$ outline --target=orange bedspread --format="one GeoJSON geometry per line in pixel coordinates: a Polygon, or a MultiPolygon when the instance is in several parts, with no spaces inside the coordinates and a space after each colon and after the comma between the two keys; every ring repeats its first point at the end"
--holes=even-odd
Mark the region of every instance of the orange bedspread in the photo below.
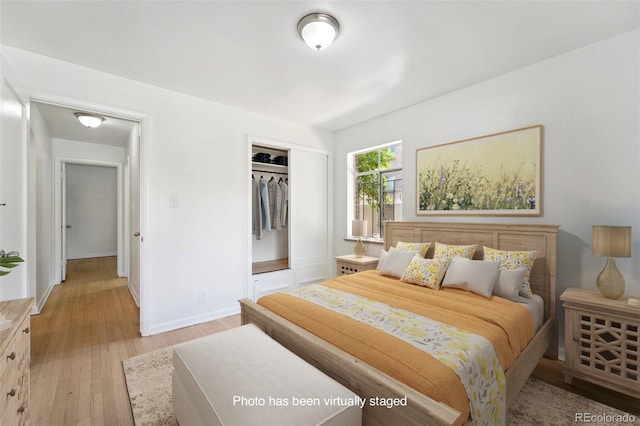
{"type": "MultiPolygon", "coordinates": [[[[260,298],[259,304],[320,337],[435,400],[443,402],[463,413],[463,423],[469,417],[469,406],[464,387],[453,371],[435,359],[413,346],[365,324],[301,299],[282,293],[278,293],[260,298]]],[[[489,299],[466,291],[448,288],[437,291],[401,282],[397,279],[380,275],[377,271],[365,271],[357,274],[341,276],[326,282],[326,286],[358,295],[409,311],[480,335],[491,341],[505,372],[535,334],[533,319],[527,309],[515,303],[495,296],[489,299]]]]}

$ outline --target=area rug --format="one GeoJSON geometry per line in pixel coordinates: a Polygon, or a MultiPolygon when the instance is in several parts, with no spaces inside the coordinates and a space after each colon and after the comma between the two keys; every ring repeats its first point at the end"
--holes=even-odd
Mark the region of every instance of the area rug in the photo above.
{"type": "MultiPolygon", "coordinates": [[[[516,400],[509,409],[506,417],[507,425],[528,426],[546,425],[551,426],[560,426],[584,423],[592,425],[640,425],[640,420],[621,411],[547,384],[533,378],[529,378],[516,400]]],[[[178,425],[173,411],[171,391],[172,348],[170,347],[123,360],[123,367],[135,424],[140,426],[161,425],[178,425]]]]}

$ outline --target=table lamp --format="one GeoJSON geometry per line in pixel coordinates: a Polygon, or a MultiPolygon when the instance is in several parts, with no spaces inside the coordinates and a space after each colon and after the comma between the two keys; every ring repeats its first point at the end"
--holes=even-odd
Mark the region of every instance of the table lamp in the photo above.
{"type": "Polygon", "coordinates": [[[352,220],[352,235],[357,238],[356,244],[354,250],[354,255],[358,258],[363,257],[365,252],[365,246],[362,240],[362,237],[367,235],[367,220],[352,220]]]}
{"type": "Polygon", "coordinates": [[[595,225],[592,231],[592,253],[595,255],[608,257],[605,267],[599,274],[597,278],[597,286],[602,295],[606,298],[613,299],[617,299],[624,294],[625,288],[625,282],[623,277],[617,268],[614,257],[631,257],[631,226],[609,226],[595,225]]]}

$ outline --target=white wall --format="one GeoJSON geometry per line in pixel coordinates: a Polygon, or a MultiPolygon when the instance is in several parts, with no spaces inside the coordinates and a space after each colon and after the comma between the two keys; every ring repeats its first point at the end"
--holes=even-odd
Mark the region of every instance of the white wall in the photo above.
{"type": "MultiPolygon", "coordinates": [[[[640,180],[640,105],[640,31],[633,31],[548,60],[338,132],[335,145],[335,192],[336,254],[352,253],[353,243],[342,241],[347,234],[347,194],[343,184],[346,179],[346,154],[351,151],[396,140],[403,139],[404,220],[541,223],[561,225],[558,240],[558,295],[568,287],[595,288],[596,277],[606,260],[591,254],[591,227],[595,224],[632,225],[633,258],[616,260],[626,280],[628,295],[640,295],[640,194],[638,187],[640,180]],[[543,216],[527,218],[483,217],[416,217],[415,212],[415,149],[537,124],[544,124],[543,163],[543,216]]],[[[564,325],[561,304],[558,303],[561,337],[564,325]]],[[[371,254],[379,252],[380,246],[368,245],[371,254]]]]}
{"type": "Polygon", "coordinates": [[[54,158],[60,157],[73,161],[73,159],[119,163],[124,164],[126,156],[126,150],[121,147],[91,143],[79,141],[65,140],[67,139],[53,138],[53,154],[54,158]]]}
{"type": "Polygon", "coordinates": [[[112,256],[117,255],[117,194],[117,169],[113,167],[96,166],[77,164],[66,164],[66,184],[67,220],[66,241],[67,259],[73,259],[112,256]]]}
{"type": "Polygon", "coordinates": [[[142,252],[141,325],[143,333],[156,333],[238,312],[238,299],[246,296],[247,280],[250,273],[250,258],[248,212],[248,163],[247,134],[328,150],[333,150],[333,135],[329,132],[217,104],[12,48],[3,47],[3,53],[32,95],[71,98],[148,115],[142,124],[142,183],[143,197],[141,209],[143,218],[142,235],[144,239],[142,252]],[[206,303],[198,303],[199,289],[207,289],[206,303]],[[178,208],[169,208],[169,197],[177,197],[178,208]]]}
{"type": "Polygon", "coordinates": [[[35,153],[37,166],[36,175],[37,179],[36,186],[36,250],[37,256],[36,307],[39,312],[56,281],[54,277],[53,252],[53,190],[51,184],[53,180],[53,140],[50,131],[36,106],[32,104],[30,111],[30,125],[35,144],[35,153]]]}

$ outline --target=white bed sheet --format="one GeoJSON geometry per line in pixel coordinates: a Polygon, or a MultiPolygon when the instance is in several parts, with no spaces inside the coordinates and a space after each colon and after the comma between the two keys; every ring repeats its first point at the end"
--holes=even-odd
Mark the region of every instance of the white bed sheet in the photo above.
{"type": "Polygon", "coordinates": [[[533,294],[530,298],[521,297],[519,303],[525,306],[531,313],[533,317],[536,333],[543,324],[544,320],[544,300],[539,295],[533,294]]]}

